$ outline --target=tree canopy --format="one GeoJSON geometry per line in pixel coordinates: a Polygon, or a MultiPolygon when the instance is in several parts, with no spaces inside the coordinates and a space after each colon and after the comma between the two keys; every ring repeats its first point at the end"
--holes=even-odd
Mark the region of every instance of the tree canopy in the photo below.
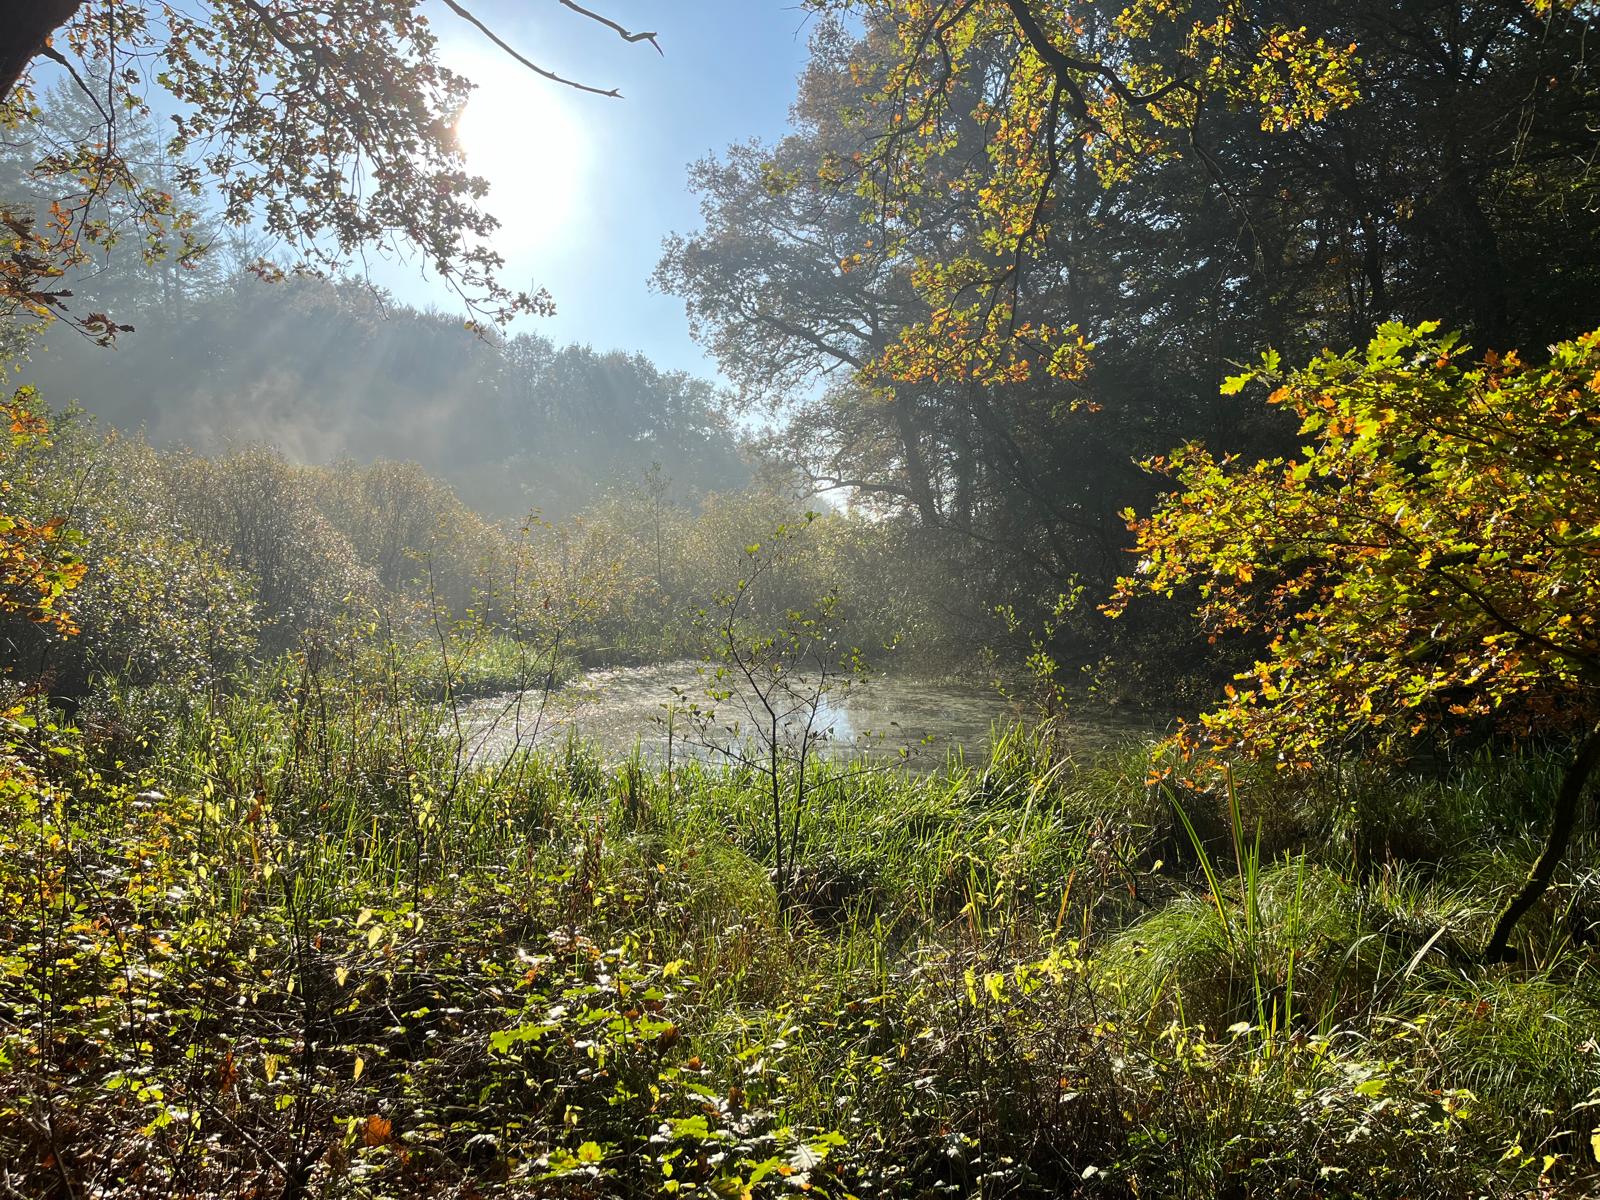
{"type": "MultiPolygon", "coordinates": [[[[1053,596],[1070,576],[1107,590],[1122,570],[1122,508],[1148,506],[1156,491],[1132,463],[1191,438],[1258,457],[1291,448],[1294,426],[1280,413],[1219,397],[1218,384],[1266,345],[1300,361],[1326,346],[1363,345],[1384,321],[1438,319],[1482,347],[1537,346],[1600,325],[1600,207],[1589,201],[1600,95],[1591,61],[1594,15],[1588,8],[1470,0],[1238,6],[885,1],[848,6],[860,22],[820,22],[788,136],[773,145],[742,144],[692,169],[705,212],[704,226],[668,242],[658,281],[684,301],[695,331],[752,403],[778,403],[773,449],[803,466],[819,490],[839,489],[936,534],[989,594],[1053,596]],[[1142,107],[1128,96],[1169,88],[1142,107]]],[[[1069,624],[1073,644],[1118,642],[1145,628],[1178,654],[1177,632],[1146,606],[1117,629],[1083,618],[1069,624]]]]}
{"type": "Polygon", "coordinates": [[[855,5],[875,32],[850,66],[865,88],[857,119],[873,131],[845,166],[891,227],[914,245],[917,233],[942,226],[953,195],[973,212],[972,238],[961,256],[943,256],[922,278],[931,303],[954,313],[1015,307],[1030,265],[1075,229],[1073,196],[1086,184],[1115,189],[1190,161],[1239,218],[1252,253],[1269,257],[1284,234],[1323,241],[1323,255],[1342,258],[1363,336],[1389,314],[1395,270],[1420,270],[1405,261],[1448,225],[1476,251],[1480,261],[1438,264],[1467,286],[1460,300],[1475,327],[1501,342],[1509,317],[1487,180],[1522,191],[1538,176],[1557,175],[1568,185],[1539,188],[1536,201],[1561,209],[1592,185],[1583,164],[1596,96],[1585,47],[1593,16],[1586,5],[1505,2],[1310,4],[1064,2],[1060,0],[869,0],[855,5]],[[1258,228],[1264,203],[1298,215],[1298,228],[1258,228]],[[1317,191],[1288,191],[1286,174],[1312,173],[1317,191]],[[962,138],[968,123],[983,129],[981,144],[962,138]],[[1310,224],[1320,206],[1339,219],[1310,224]]]}
{"type": "MultiPolygon", "coordinates": [[[[126,239],[148,258],[188,260],[205,248],[193,235],[192,209],[211,202],[230,226],[256,228],[287,249],[300,269],[340,273],[367,253],[416,253],[481,318],[496,322],[551,309],[547,293],[510,290],[497,277],[503,261],[490,242],[498,222],[482,207],[488,184],[468,171],[455,138],[455,123],[473,83],[442,63],[430,5],[418,0],[350,0],[309,6],[280,0],[208,0],[201,4],[49,0],[18,7],[0,21],[0,123],[12,137],[26,134],[39,118],[39,80],[54,68],[73,81],[100,120],[47,150],[31,168],[49,198],[44,214],[3,207],[11,248],[0,268],[0,303],[12,314],[63,316],[102,342],[126,330],[114,314],[77,309],[60,279],[94,250],[126,239]],[[169,178],[152,180],[121,134],[125,125],[159,113],[169,178]]],[[[456,0],[441,5],[544,80],[610,96],[619,93],[565,78],[520,54],[456,0]]],[[[573,2],[563,6],[631,42],[654,41],[573,2]]]]}

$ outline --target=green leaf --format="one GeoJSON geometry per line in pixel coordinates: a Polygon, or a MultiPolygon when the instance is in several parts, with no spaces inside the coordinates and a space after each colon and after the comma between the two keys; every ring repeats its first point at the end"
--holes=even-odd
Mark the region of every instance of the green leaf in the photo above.
{"type": "Polygon", "coordinates": [[[512,1047],[524,1043],[538,1040],[556,1031],[558,1027],[551,1024],[529,1023],[507,1030],[490,1033],[489,1044],[491,1051],[503,1054],[509,1052],[512,1047]]]}

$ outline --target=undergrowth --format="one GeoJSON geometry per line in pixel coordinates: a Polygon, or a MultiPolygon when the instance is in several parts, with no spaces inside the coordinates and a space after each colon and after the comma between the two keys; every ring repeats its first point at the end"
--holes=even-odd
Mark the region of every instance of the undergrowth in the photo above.
{"type": "Polygon", "coordinates": [[[879,761],[819,773],[802,824],[793,904],[776,903],[761,793],[749,776],[699,763],[605,765],[584,745],[473,763],[440,705],[403,701],[301,669],[208,697],[112,693],[68,726],[43,707],[17,703],[5,718],[0,803],[0,1189],[26,1196],[777,1195],[801,1189],[828,1196],[1538,1196],[1587,1194],[1596,1184],[1600,998],[1592,941],[1597,885],[1581,869],[1564,878],[1527,928],[1521,966],[1485,968],[1472,957],[1502,892],[1525,867],[1554,776],[1541,754],[1486,753],[1427,772],[1331,766],[1299,780],[1254,774],[1174,800],[1139,746],[1083,763],[1060,758],[1040,734],[1000,732],[988,755],[918,775],[879,761]]]}

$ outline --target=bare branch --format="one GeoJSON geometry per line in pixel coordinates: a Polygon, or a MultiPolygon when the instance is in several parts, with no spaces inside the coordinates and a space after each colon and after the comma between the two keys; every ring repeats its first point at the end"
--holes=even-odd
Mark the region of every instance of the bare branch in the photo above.
{"type": "Polygon", "coordinates": [[[455,0],[443,0],[447,7],[461,18],[474,26],[499,48],[521,65],[548,80],[587,93],[618,99],[622,98],[619,89],[604,89],[585,84],[559,75],[533,62],[517,51],[481,20],[455,0]]]}
{"type": "Polygon", "coordinates": [[[563,6],[614,31],[624,40],[631,43],[647,42],[664,56],[664,52],[657,39],[659,35],[655,32],[631,32],[616,22],[584,7],[571,0],[558,0],[563,6]]]}
{"type": "Polygon", "coordinates": [[[89,100],[100,114],[109,130],[114,125],[114,120],[96,94],[88,85],[77,70],[74,64],[52,46],[46,45],[39,50],[40,56],[56,63],[66,70],[76,85],[89,100]]]}

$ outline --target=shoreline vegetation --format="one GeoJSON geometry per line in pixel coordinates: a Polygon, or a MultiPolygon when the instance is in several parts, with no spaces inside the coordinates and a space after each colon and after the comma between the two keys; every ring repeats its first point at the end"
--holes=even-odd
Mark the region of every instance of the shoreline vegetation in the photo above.
{"type": "Polygon", "coordinates": [[[1567,874],[1525,928],[1521,964],[1485,971],[1473,957],[1503,891],[1531,856],[1560,771],[1549,753],[1485,751],[1410,771],[1349,761],[1297,776],[1242,771],[1224,791],[1154,782],[1142,744],[1080,762],[1059,757],[1045,730],[1005,732],[988,752],[925,776],[817,764],[785,898],[776,895],[761,776],[747,768],[604,766],[583,744],[471,766],[428,706],[304,671],[210,700],[124,693],[63,726],[35,703],[7,715],[0,990],[0,1135],[13,1186],[28,1194],[111,1181],[139,1193],[217,1194],[251,1182],[285,1194],[788,1194],[921,1196],[998,1189],[1013,1195],[1581,1195],[1592,1183],[1600,991],[1585,933],[1599,897],[1587,872],[1567,874]]]}

